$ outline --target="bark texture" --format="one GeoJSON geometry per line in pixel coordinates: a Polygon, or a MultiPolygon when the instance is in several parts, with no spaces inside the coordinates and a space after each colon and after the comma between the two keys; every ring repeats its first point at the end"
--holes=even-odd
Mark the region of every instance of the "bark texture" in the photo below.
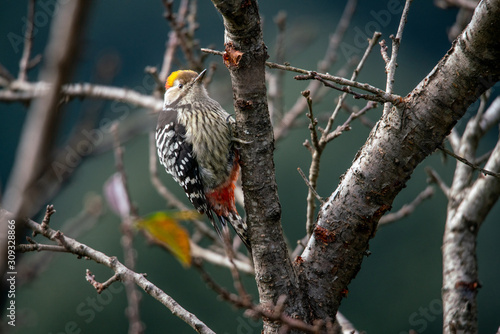
{"type": "MultiPolygon", "coordinates": [[[[476,298],[480,285],[478,273],[476,253],[476,238],[480,226],[500,195],[500,180],[491,176],[485,176],[477,181],[471,189],[467,189],[465,196],[459,201],[455,201],[455,197],[450,199],[443,243],[443,287],[442,291],[443,305],[443,333],[478,333],[477,310],[476,298]]],[[[499,141],[487,166],[489,171],[500,172],[500,142],[499,141]]]]}
{"type": "MultiPolygon", "coordinates": [[[[273,158],[274,146],[274,137],[267,104],[267,93],[265,83],[265,62],[268,56],[263,40],[257,2],[253,0],[241,1],[235,0],[229,1],[211,0],[223,17],[225,29],[225,47],[224,62],[230,72],[233,90],[237,124],[235,133],[237,137],[250,143],[241,145],[241,156],[242,178],[247,223],[251,242],[256,279],[261,303],[265,304],[276,303],[278,296],[286,295],[289,301],[287,313],[305,314],[300,303],[294,302],[300,294],[296,275],[290,261],[281,226],[281,208],[278,196],[273,158]]],[[[280,325],[264,319],[264,333],[277,333],[280,325]]]]}
{"type": "MultiPolygon", "coordinates": [[[[477,303],[476,299],[480,286],[476,253],[476,241],[480,226],[493,206],[497,201],[500,195],[500,179],[494,177],[481,174],[474,181],[474,170],[461,162],[457,162],[453,183],[448,192],[449,202],[442,249],[443,255],[443,287],[442,291],[443,305],[443,333],[455,333],[459,332],[478,333],[477,312],[477,303]]],[[[480,111],[469,121],[457,147],[454,148],[460,155],[470,161],[474,161],[480,140],[492,126],[497,124],[500,117],[500,98],[497,98],[483,115],[480,111]]],[[[500,169],[500,141],[498,141],[486,164],[485,169],[498,173],[500,169]]]]}
{"type": "Polygon", "coordinates": [[[339,186],[320,209],[317,225],[305,250],[297,264],[303,281],[307,282],[307,293],[314,318],[325,319],[334,319],[342,298],[347,292],[347,286],[358,272],[370,239],[374,236],[379,218],[391,207],[394,199],[404,186],[417,165],[440,145],[456,123],[465,113],[469,105],[500,79],[500,41],[497,37],[500,26],[500,1],[481,1],[471,23],[457,39],[448,52],[426,78],[406,97],[403,105],[398,108],[393,107],[375,126],[363,148],[358,152],[350,169],[345,173],[339,186]]]}
{"type": "MultiPolygon", "coordinates": [[[[500,41],[497,37],[500,26],[499,0],[482,1],[471,23],[453,44],[449,51],[438,64],[404,100],[397,108],[393,107],[375,126],[365,144],[357,154],[351,167],[344,175],[338,187],[320,209],[316,226],[303,254],[291,265],[283,238],[280,222],[281,211],[276,188],[273,158],[273,134],[267,108],[264,68],[267,53],[263,43],[257,4],[253,1],[233,1],[211,0],[224,18],[225,32],[225,48],[224,61],[231,74],[237,123],[236,136],[251,143],[242,145],[241,151],[243,187],[245,194],[245,203],[260,301],[264,303],[276,302],[277,297],[284,294],[288,297],[285,313],[310,323],[316,319],[334,320],[342,298],[347,294],[347,286],[359,270],[370,240],[375,234],[379,218],[391,208],[393,200],[405,185],[416,167],[420,163],[440,145],[471,104],[486,90],[500,79],[500,41]]],[[[280,325],[264,319],[264,333],[277,333],[280,325]]]]}

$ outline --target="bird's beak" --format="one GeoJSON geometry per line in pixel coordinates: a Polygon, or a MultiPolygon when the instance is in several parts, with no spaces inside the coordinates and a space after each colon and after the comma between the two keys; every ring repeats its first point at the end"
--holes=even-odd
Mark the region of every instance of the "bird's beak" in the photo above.
{"type": "Polygon", "coordinates": [[[207,71],[207,69],[205,69],[195,78],[194,83],[197,83],[202,81],[207,71]]]}

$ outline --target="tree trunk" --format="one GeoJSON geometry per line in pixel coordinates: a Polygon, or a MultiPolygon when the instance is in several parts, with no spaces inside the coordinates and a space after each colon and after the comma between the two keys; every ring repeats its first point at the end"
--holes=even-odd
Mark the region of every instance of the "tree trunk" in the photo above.
{"type": "MultiPolygon", "coordinates": [[[[268,57],[262,36],[261,25],[257,2],[253,0],[243,1],[234,0],[230,1],[212,0],[215,6],[223,16],[225,29],[225,53],[223,59],[231,75],[237,124],[236,129],[236,137],[250,143],[241,145],[242,182],[245,201],[245,208],[255,270],[255,276],[261,303],[271,307],[282,294],[288,297],[288,313],[306,314],[300,303],[295,303],[300,293],[296,274],[292,267],[281,227],[281,207],[278,197],[273,156],[274,148],[274,137],[267,104],[267,92],[265,84],[265,62],[268,57]]],[[[281,324],[264,319],[264,333],[277,333],[281,324]]]]}

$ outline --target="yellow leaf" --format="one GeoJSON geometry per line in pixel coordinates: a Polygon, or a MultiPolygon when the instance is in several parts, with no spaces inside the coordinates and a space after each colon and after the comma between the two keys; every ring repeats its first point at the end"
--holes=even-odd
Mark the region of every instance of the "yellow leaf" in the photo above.
{"type": "Polygon", "coordinates": [[[173,218],[177,220],[192,220],[197,219],[201,216],[197,211],[193,210],[186,210],[182,211],[177,211],[173,213],[173,218]]]}
{"type": "Polygon", "coordinates": [[[189,240],[189,234],[183,227],[179,225],[178,221],[181,220],[194,219],[192,218],[183,218],[186,217],[193,217],[193,214],[184,214],[181,212],[172,213],[162,212],[157,212],[138,222],[136,227],[142,230],[157,243],[166,248],[185,266],[189,266],[191,263],[191,256],[189,240]]]}

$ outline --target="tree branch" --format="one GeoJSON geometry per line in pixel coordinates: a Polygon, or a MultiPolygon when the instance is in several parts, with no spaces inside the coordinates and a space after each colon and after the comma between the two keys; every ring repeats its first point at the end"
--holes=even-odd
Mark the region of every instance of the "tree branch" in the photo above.
{"type": "Polygon", "coordinates": [[[299,268],[302,280],[308,282],[307,291],[314,316],[321,319],[333,318],[349,283],[359,270],[369,241],[375,234],[377,223],[384,213],[390,209],[393,201],[420,162],[440,145],[460,117],[464,115],[468,106],[500,79],[500,40],[496,38],[500,24],[500,2],[491,0],[481,2],[471,23],[458,38],[446,55],[429,74],[405,99],[404,124],[400,124],[402,115],[394,109],[385,114],[372,131],[369,137],[335,191],[320,209],[316,228],[301,257],[299,268]]]}
{"type": "Polygon", "coordinates": [[[328,86],[353,95],[357,98],[361,98],[378,102],[389,102],[395,105],[400,105],[404,100],[398,95],[388,93],[367,83],[359,83],[359,82],[328,74],[319,73],[314,71],[310,71],[287,65],[282,65],[269,62],[265,62],[268,67],[278,69],[295,72],[305,74],[294,78],[298,80],[317,80],[330,85],[328,86]],[[372,93],[374,95],[363,94],[357,93],[349,87],[352,87],[372,93]],[[328,83],[328,81],[336,83],[345,87],[340,88],[328,83]]]}
{"type": "Polygon", "coordinates": [[[448,155],[452,156],[454,158],[460,162],[475,170],[477,170],[483,173],[483,174],[492,176],[500,179],[500,173],[496,173],[483,168],[473,163],[462,157],[455,154],[451,151],[440,145],[438,148],[439,149],[448,155]]]}
{"type": "Polygon", "coordinates": [[[20,61],[19,68],[18,80],[22,81],[26,81],[28,68],[32,47],[33,34],[34,26],[34,22],[35,4],[36,0],[30,0],[28,6],[28,15],[25,36],[23,53],[20,61]]]}
{"type": "MultiPolygon", "coordinates": [[[[144,274],[137,273],[129,269],[120,262],[115,257],[111,257],[71,238],[66,236],[59,231],[55,231],[49,227],[44,228],[39,224],[27,218],[23,223],[26,227],[50,240],[55,241],[69,252],[78,256],[88,258],[113,270],[115,274],[120,278],[120,281],[132,281],[146,292],[165,306],[174,314],[189,325],[199,333],[213,334],[214,332],[194,315],[183,308],[172,298],[152,283],[146,279],[144,274]]],[[[12,217],[12,213],[7,212],[5,209],[0,209],[0,216],[8,216],[12,217]]]]}
{"type": "MultiPolygon", "coordinates": [[[[257,2],[253,0],[243,2],[235,0],[228,1],[212,0],[213,3],[224,19],[225,35],[225,50],[224,61],[230,72],[233,90],[236,115],[236,136],[251,143],[242,146],[241,151],[242,182],[248,226],[257,283],[261,304],[275,304],[281,294],[294,299],[301,295],[296,275],[291,265],[281,226],[281,209],[277,191],[273,158],[274,145],[273,132],[267,106],[267,95],[265,83],[265,63],[267,55],[263,40],[257,2]]],[[[277,333],[279,326],[275,322],[264,319],[264,333],[277,333]]],[[[290,314],[296,311],[300,314],[305,314],[301,304],[291,301],[286,312],[290,314]]]]}
{"type": "Polygon", "coordinates": [[[446,150],[444,151],[458,160],[455,171],[452,185],[449,192],[449,201],[442,249],[443,259],[443,286],[442,290],[443,306],[443,333],[453,333],[458,331],[477,332],[477,307],[476,296],[480,286],[477,268],[476,245],[479,227],[500,195],[500,140],[493,150],[484,169],[469,162],[475,160],[480,140],[493,125],[492,121],[499,118],[495,115],[497,107],[494,102],[486,111],[487,99],[486,93],[481,96],[481,103],[475,116],[469,120],[463,134],[454,149],[457,154],[446,150]],[[475,168],[488,176],[480,175],[474,182],[473,175],[475,168]]]}
{"type": "MultiPolygon", "coordinates": [[[[386,65],[387,80],[386,83],[386,93],[392,95],[393,91],[395,72],[397,65],[396,61],[401,43],[403,31],[407,20],[407,16],[409,11],[409,8],[413,0],[406,0],[405,4],[400,21],[397,33],[395,38],[392,34],[391,36],[392,42],[391,57],[389,61],[386,65]]],[[[384,113],[387,113],[390,107],[390,103],[386,103],[384,107],[384,113]]]]}
{"type": "MultiPolygon", "coordinates": [[[[121,232],[122,230],[121,244],[123,251],[125,265],[131,270],[135,270],[136,262],[136,251],[133,246],[134,233],[133,228],[133,223],[134,217],[138,217],[137,211],[131,199],[128,188],[127,178],[124,167],[123,160],[123,149],[120,144],[118,122],[114,122],[111,127],[111,131],[114,139],[114,145],[115,163],[116,169],[120,176],[119,180],[124,191],[122,200],[126,202],[127,212],[121,212],[121,232]]],[[[144,333],[145,329],[140,317],[140,302],[141,296],[136,289],[135,285],[130,281],[124,282],[127,297],[128,305],[126,312],[127,317],[129,321],[129,329],[128,334],[139,334],[144,333]]]]}
{"type": "MultiPolygon", "coordinates": [[[[305,74],[300,76],[296,76],[295,79],[300,80],[317,80],[330,87],[346,93],[354,95],[355,98],[361,98],[377,102],[389,102],[395,105],[402,104],[403,100],[400,96],[393,94],[389,94],[380,89],[373,86],[367,83],[359,83],[359,82],[328,74],[320,73],[303,69],[289,65],[283,65],[266,61],[265,65],[270,68],[305,74]],[[374,95],[362,94],[358,93],[352,90],[350,87],[357,88],[371,93],[374,95]],[[330,81],[347,87],[338,87],[329,83],[330,81]]],[[[219,51],[204,48],[200,49],[204,52],[216,55],[224,56],[224,53],[219,51]]]]}
{"type": "Polygon", "coordinates": [[[430,167],[426,167],[425,170],[429,177],[428,183],[436,183],[447,198],[449,198],[450,194],[450,189],[435,170],[430,167]]]}
{"type": "MultiPolygon", "coordinates": [[[[473,333],[478,331],[477,316],[477,294],[480,287],[476,251],[477,235],[482,222],[500,196],[500,179],[488,176],[478,178],[470,188],[462,189],[462,196],[450,200],[442,247],[443,257],[443,286],[442,290],[443,306],[443,333],[469,332],[473,333]]],[[[493,171],[500,171],[500,139],[485,167],[493,171]]],[[[455,183],[452,187],[452,192],[454,191],[455,183]]]]}
{"type": "MultiPolygon", "coordinates": [[[[312,152],[312,157],[309,172],[309,180],[311,187],[308,193],[307,199],[306,228],[307,235],[311,235],[314,227],[315,211],[316,208],[314,200],[314,195],[311,189],[316,189],[317,182],[319,175],[319,169],[322,153],[328,142],[339,136],[342,132],[348,129],[352,120],[358,117],[372,107],[376,107],[376,103],[370,102],[368,107],[363,108],[358,115],[352,114],[344,124],[343,128],[338,127],[334,133],[330,133],[332,127],[335,120],[336,116],[341,108],[344,101],[347,96],[347,91],[339,97],[339,100],[329,119],[325,128],[322,132],[320,140],[316,139],[316,143],[313,142],[314,146],[312,152]]],[[[376,44],[381,34],[378,32],[374,32],[373,36],[369,41],[369,43],[362,58],[359,62],[352,74],[351,79],[353,82],[357,77],[373,48],[376,44]]],[[[310,110],[310,114],[312,114],[311,101],[310,103],[311,98],[308,95],[308,105],[310,110]]]]}
{"type": "MultiPolygon", "coordinates": [[[[357,7],[357,0],[348,0],[345,6],[340,19],[333,34],[332,33],[329,39],[329,43],[322,60],[318,61],[317,72],[328,72],[331,67],[336,61],[338,58],[338,50],[341,43],[350,24],[355,11],[357,7]]],[[[274,135],[276,141],[284,137],[297,118],[303,111],[306,107],[305,101],[300,96],[293,106],[286,113],[279,123],[275,126],[274,135]]],[[[311,97],[318,101],[320,96],[317,93],[320,87],[320,83],[313,79],[308,85],[305,90],[311,91],[311,97]]]]}
{"type": "MultiPolygon", "coordinates": [[[[75,83],[62,85],[61,90],[62,97],[77,98],[84,98],[112,100],[127,103],[150,109],[154,111],[162,110],[163,102],[161,99],[148,95],[142,94],[130,89],[121,88],[110,86],[98,85],[87,83],[75,83]]],[[[43,81],[35,83],[23,82],[25,83],[16,82],[11,84],[8,89],[0,90],[0,100],[7,102],[23,102],[42,97],[46,95],[51,88],[51,84],[43,81]]]]}
{"type": "Polygon", "coordinates": [[[388,214],[383,216],[379,221],[378,227],[392,223],[393,223],[403,218],[408,216],[415,211],[416,208],[425,200],[433,196],[434,194],[434,188],[431,186],[429,186],[421,192],[411,203],[403,205],[401,209],[396,212],[388,214]]]}
{"type": "MultiPolygon", "coordinates": [[[[56,137],[59,121],[61,117],[59,88],[66,82],[71,73],[78,49],[81,35],[84,28],[85,14],[89,4],[82,0],[75,0],[61,6],[53,20],[48,44],[45,55],[46,62],[40,73],[40,79],[50,83],[51,89],[31,104],[23,128],[15,160],[3,200],[1,205],[13,212],[15,217],[31,216],[39,208],[33,204],[38,196],[45,191],[47,187],[38,183],[38,177],[51,161],[53,145],[56,137]]],[[[7,248],[5,240],[0,237],[0,256],[5,259],[7,248]]],[[[1,261],[0,266],[0,277],[5,273],[5,261],[1,261]]],[[[20,236],[22,231],[18,231],[20,236]]]]}

